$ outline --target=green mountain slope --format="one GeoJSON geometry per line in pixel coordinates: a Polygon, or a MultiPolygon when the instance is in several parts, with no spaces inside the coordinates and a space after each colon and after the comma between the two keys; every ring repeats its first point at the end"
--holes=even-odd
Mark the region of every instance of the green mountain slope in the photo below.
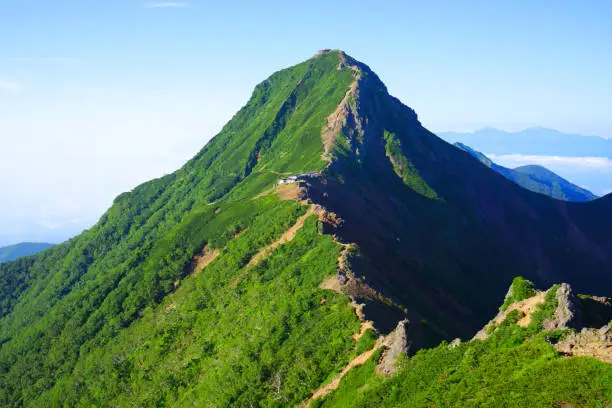
{"type": "Polygon", "coordinates": [[[12,261],[19,258],[27,256],[32,255],[45,250],[53,246],[52,244],[42,243],[29,243],[25,242],[0,248],[0,263],[5,262],[12,261]]]}
{"type": "MultiPolygon", "coordinates": [[[[396,372],[391,376],[382,374],[378,361],[390,350],[382,347],[364,364],[354,368],[343,377],[337,389],[311,402],[310,407],[418,407],[425,406],[448,407],[507,407],[608,406],[612,398],[612,365],[590,357],[563,355],[569,344],[573,344],[573,352],[579,356],[581,346],[612,348],[612,323],[597,329],[589,329],[581,323],[602,323],[588,320],[594,316],[589,313],[588,302],[598,303],[590,298],[579,299],[572,295],[565,297],[558,297],[560,286],[556,285],[546,292],[534,293],[505,303],[510,312],[502,312],[473,339],[465,342],[455,341],[451,343],[444,342],[435,348],[420,351],[409,359],[402,356],[396,360],[396,372]],[[574,312],[583,312],[573,317],[583,329],[577,336],[566,322],[554,329],[547,328],[558,318],[560,299],[575,306],[574,312]],[[585,341],[575,342],[581,336],[585,341]]],[[[606,318],[611,318],[612,304],[608,298],[602,306],[606,311],[606,318]]],[[[612,356],[608,353],[606,359],[612,362],[612,356]]]]}
{"type": "Polygon", "coordinates": [[[455,143],[454,145],[467,152],[488,167],[494,170],[510,180],[525,188],[538,193],[544,194],[557,199],[576,202],[584,202],[593,200],[599,198],[589,191],[578,186],[564,179],[553,172],[541,166],[535,165],[522,166],[512,169],[504,167],[492,162],[488,157],[464,144],[460,143],[455,143]]]}
{"type": "Polygon", "coordinates": [[[389,95],[379,78],[366,66],[337,51],[324,51],[305,62],[276,73],[256,87],[250,100],[198,154],[177,172],[144,184],[118,197],[96,226],[73,239],[40,254],[0,266],[0,403],[4,406],[286,406],[299,404],[373,343],[379,333],[390,333],[402,319],[410,319],[408,333],[415,350],[459,336],[469,336],[489,318],[512,278],[520,273],[540,285],[567,280],[582,292],[606,295],[612,285],[612,238],[611,197],[584,204],[565,203],[525,191],[423,129],[414,112],[389,95]],[[282,178],[305,173],[299,182],[274,185],[282,178]]]}

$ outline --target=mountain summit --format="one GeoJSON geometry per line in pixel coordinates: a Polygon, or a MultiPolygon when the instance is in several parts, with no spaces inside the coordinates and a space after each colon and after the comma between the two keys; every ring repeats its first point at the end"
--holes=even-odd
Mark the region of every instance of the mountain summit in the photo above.
{"type": "MultiPolygon", "coordinates": [[[[469,337],[494,315],[512,279],[520,274],[542,287],[565,280],[577,291],[609,296],[612,289],[612,196],[582,204],[561,202],[523,189],[424,129],[414,111],[389,94],[383,82],[366,66],[338,50],[324,50],[305,62],[276,73],[255,87],[252,98],[206,146],[180,170],[120,195],[96,226],[70,241],[37,255],[0,266],[0,402],[5,406],[188,406],[287,406],[301,403],[358,354],[383,344],[376,336],[388,333],[385,356],[435,345],[445,338],[469,337]]],[[[395,365],[383,364],[386,373],[395,365]]]]}

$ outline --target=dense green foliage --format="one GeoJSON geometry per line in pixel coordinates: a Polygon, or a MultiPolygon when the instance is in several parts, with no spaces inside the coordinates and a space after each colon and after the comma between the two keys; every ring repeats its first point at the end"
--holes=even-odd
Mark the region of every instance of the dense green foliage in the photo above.
{"type": "MultiPolygon", "coordinates": [[[[388,94],[384,85],[367,67],[331,51],[277,73],[258,85],[246,106],[182,169],[120,195],[96,226],[68,242],[37,255],[0,266],[0,406],[295,406],[339,372],[350,359],[374,346],[377,334],[369,330],[356,343],[352,336],[361,329],[348,297],[320,289],[320,284],[336,272],[342,247],[333,241],[355,244],[346,265],[374,291],[354,295],[385,333],[406,316],[411,322],[410,340],[414,348],[438,344],[440,339],[468,333],[488,316],[517,270],[539,283],[534,265],[542,263],[582,283],[584,289],[608,280],[606,259],[599,257],[610,235],[605,203],[594,203],[595,212],[589,212],[522,190],[422,129],[415,113],[388,94]],[[321,177],[309,177],[308,198],[335,213],[325,224],[310,216],[294,238],[271,251],[257,264],[248,263],[261,250],[274,243],[306,213],[306,207],[296,201],[281,201],[270,189],[281,176],[321,170],[321,177]],[[357,76],[361,87],[350,96],[345,126],[338,132],[329,167],[322,157],[321,131],[357,76]],[[194,270],[201,254],[212,255],[203,271],[194,270]],[[573,237],[589,237],[595,249],[586,248],[573,237]],[[524,237],[538,244],[534,250],[523,243],[524,237]],[[578,234],[566,234],[571,221],[578,234]],[[361,71],[358,76],[341,61],[361,71]]],[[[441,406],[465,403],[468,393],[484,400],[516,398],[516,389],[504,394],[495,372],[517,380],[510,386],[525,387],[523,374],[580,367],[558,359],[538,331],[553,304],[539,311],[532,328],[516,329],[511,324],[498,326],[489,340],[448,350],[444,347],[422,352],[407,362],[398,376],[384,381],[365,369],[373,363],[352,372],[345,381],[367,381],[349,391],[344,387],[328,400],[353,392],[357,403],[368,405],[438,401],[441,406]],[[437,383],[441,371],[454,381],[437,383]],[[493,368],[494,361],[508,365],[493,368]]],[[[575,371],[579,382],[590,377],[606,380],[607,366],[589,363],[575,371]]],[[[578,401],[561,382],[550,393],[578,401]]],[[[578,391],[588,402],[604,397],[590,393],[599,383],[578,391]]],[[[519,282],[518,299],[529,288],[519,282]]]]}
{"type": "MultiPolygon", "coordinates": [[[[194,389],[206,382],[204,359],[194,365],[193,384],[182,381],[188,377],[180,364],[181,376],[168,379],[162,365],[155,365],[142,379],[128,369],[122,358],[139,352],[130,348],[137,330],[167,358],[176,358],[180,349],[167,349],[168,341],[184,341],[173,334],[186,329],[161,312],[168,297],[180,298],[179,293],[187,290],[192,259],[205,245],[222,251],[216,263],[227,263],[225,268],[209,266],[213,273],[198,276],[221,284],[224,278],[243,269],[250,256],[284,232],[305,209],[269,197],[256,200],[251,199],[271,187],[281,174],[321,170],[324,166],[321,133],[326,118],[340,102],[354,77],[351,69],[338,70],[338,53],[327,53],[273,75],[257,86],[251,99],[204,149],[177,172],[144,184],[118,197],[96,226],[68,242],[38,255],[0,266],[0,406],[43,405],[43,401],[68,401],[88,406],[118,400],[122,387],[140,392],[146,385],[156,384],[155,394],[168,387],[161,395],[141,394],[142,402],[168,404],[176,398],[178,390],[194,389]],[[242,230],[246,239],[233,239],[242,230]],[[177,280],[183,287],[173,294],[177,280]],[[154,316],[168,317],[154,322],[154,316]],[[79,374],[88,373],[86,381],[79,374]]],[[[282,314],[271,320],[266,333],[278,337],[278,346],[265,364],[284,373],[283,361],[299,346],[281,346],[302,327],[292,324],[311,317],[312,293],[337,259],[337,249],[328,241],[320,247],[311,236],[309,249],[320,251],[316,271],[305,270],[304,296],[295,298],[296,304],[279,304],[282,314]]],[[[320,318],[313,324],[327,325],[325,330],[313,330],[313,336],[321,332],[341,339],[324,338],[330,349],[324,359],[310,359],[313,348],[300,348],[308,357],[303,374],[288,373],[294,380],[304,374],[310,379],[282,396],[293,401],[314,386],[355,348],[350,335],[358,323],[340,298],[328,302],[328,308],[337,308],[336,323],[320,318]]],[[[210,329],[235,292],[214,303],[212,291],[205,298],[191,296],[188,325],[206,323],[210,329]]],[[[263,382],[271,373],[260,370],[257,348],[245,350],[249,357],[240,370],[261,376],[263,382]]],[[[235,313],[224,318],[237,321],[215,337],[220,352],[224,350],[220,339],[241,328],[235,313]]],[[[255,398],[241,386],[232,388],[225,385],[227,402],[244,395],[255,398]]],[[[251,294],[252,298],[278,290],[265,285],[251,294]]],[[[209,339],[197,336],[194,348],[206,349],[209,339]]],[[[290,272],[285,267],[261,274],[271,277],[290,272]]],[[[247,310],[250,305],[236,303],[235,310],[247,310]]],[[[303,247],[294,254],[307,257],[303,247]]],[[[268,317],[262,308],[258,320],[268,317]]],[[[232,371],[229,365],[217,369],[232,371]]],[[[203,296],[207,292],[193,290],[203,296]]]]}
{"type": "Polygon", "coordinates": [[[510,287],[509,292],[505,299],[503,304],[500,308],[502,311],[507,309],[512,303],[532,297],[536,293],[535,288],[533,283],[527,280],[520,276],[516,276],[518,277],[514,278],[510,287]]]}
{"type": "Polygon", "coordinates": [[[540,320],[551,316],[554,309],[554,300],[549,297],[540,311],[540,318],[525,329],[514,323],[520,318],[519,311],[513,311],[487,340],[475,340],[460,344],[453,348],[444,343],[434,349],[422,350],[412,357],[401,361],[398,373],[391,377],[380,377],[374,372],[379,355],[375,355],[364,365],[353,369],[344,377],[338,390],[316,405],[326,407],[556,407],[562,403],[585,407],[604,407],[612,402],[612,366],[584,357],[562,358],[546,340],[551,337],[561,337],[563,333],[542,333],[539,324],[540,320]]]}
{"type": "Polygon", "coordinates": [[[20,243],[18,244],[12,245],[5,247],[0,248],[0,263],[11,261],[15,260],[19,258],[35,254],[45,250],[53,246],[52,244],[44,243],[20,243]]]}
{"type": "Polygon", "coordinates": [[[392,163],[395,171],[400,178],[411,188],[418,193],[428,198],[437,199],[438,197],[435,191],[429,186],[409,159],[408,153],[403,149],[400,141],[395,134],[385,131],[384,134],[386,152],[392,163]]]}
{"type": "Polygon", "coordinates": [[[79,360],[72,375],[32,405],[49,401],[85,406],[135,405],[139,406],[170,405],[222,406],[258,404],[262,406],[283,406],[300,402],[330,374],[340,369],[354,353],[355,342],[350,337],[360,327],[346,297],[319,290],[317,285],[328,275],[334,272],[340,248],[330,238],[318,235],[313,216],[293,241],[280,247],[274,255],[255,267],[244,266],[245,262],[264,239],[272,214],[282,213],[282,209],[268,204],[267,212],[257,217],[247,230],[228,243],[221,256],[196,277],[184,279],[176,292],[165,299],[159,307],[145,311],[141,319],[106,345],[87,344],[88,351],[79,360]]]}
{"type": "Polygon", "coordinates": [[[371,329],[367,329],[362,336],[358,341],[356,347],[356,352],[358,355],[363,353],[371,349],[375,344],[378,336],[375,331],[371,329]]]}

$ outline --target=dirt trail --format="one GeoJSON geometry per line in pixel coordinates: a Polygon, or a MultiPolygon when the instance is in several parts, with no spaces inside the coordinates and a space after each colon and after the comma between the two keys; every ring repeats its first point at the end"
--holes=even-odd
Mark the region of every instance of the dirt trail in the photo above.
{"type": "Polygon", "coordinates": [[[357,341],[363,337],[363,336],[368,329],[370,329],[375,330],[372,321],[366,320],[367,321],[362,321],[359,333],[357,333],[353,334],[353,338],[356,342],[357,341]]]}
{"type": "MultiPolygon", "coordinates": [[[[324,397],[338,388],[341,380],[350,370],[356,366],[362,365],[369,360],[374,353],[383,345],[383,337],[379,337],[373,347],[369,350],[355,357],[345,366],[343,370],[328,383],[316,390],[308,400],[301,404],[302,408],[308,408],[314,400],[324,397]]],[[[360,304],[351,295],[351,305],[354,309],[357,317],[361,321],[360,331],[353,334],[353,339],[357,342],[365,333],[369,329],[375,330],[374,326],[372,321],[366,319],[360,304]]],[[[350,273],[350,268],[347,262],[347,257],[349,250],[354,249],[355,244],[346,244],[339,242],[334,237],[334,241],[343,248],[338,259],[338,269],[344,273],[350,273]]],[[[321,208],[317,208],[317,214],[322,222],[330,222],[335,223],[339,222],[335,214],[328,212],[321,208]]],[[[340,293],[344,293],[337,286],[336,277],[332,277],[321,284],[321,288],[334,291],[340,293]]]]}
{"type": "Polygon", "coordinates": [[[279,246],[294,239],[297,233],[303,226],[307,218],[313,214],[314,214],[314,208],[310,207],[306,213],[297,219],[294,225],[292,226],[280,236],[278,240],[261,249],[256,255],[252,257],[247,266],[252,266],[256,265],[263,259],[267,256],[275,249],[279,246]]]}
{"type": "Polygon", "coordinates": [[[198,274],[207,266],[219,256],[220,252],[218,249],[210,249],[208,245],[205,245],[200,254],[195,256],[192,262],[192,270],[191,275],[195,276],[198,274]]]}
{"type": "Polygon", "coordinates": [[[545,297],[548,292],[540,292],[532,297],[516,303],[510,306],[507,310],[508,313],[513,310],[518,310],[525,314],[522,318],[517,321],[517,324],[522,327],[527,327],[531,321],[531,317],[532,313],[536,311],[537,307],[545,302],[545,297]]]}
{"type": "Polygon", "coordinates": [[[342,378],[354,367],[366,363],[370,358],[382,345],[382,338],[379,338],[374,347],[351,360],[339,374],[330,382],[317,389],[309,399],[300,406],[304,408],[309,407],[314,400],[325,396],[337,389],[342,378]]]}
{"type": "Polygon", "coordinates": [[[517,310],[522,313],[522,317],[517,322],[518,325],[522,327],[526,327],[530,324],[532,313],[536,311],[539,305],[543,304],[545,302],[545,298],[548,291],[542,291],[544,292],[539,292],[535,295],[529,298],[511,304],[505,311],[501,312],[490,322],[474,336],[474,339],[478,339],[482,340],[487,339],[489,335],[487,332],[492,325],[497,325],[503,322],[506,318],[508,314],[514,310],[517,310]]]}

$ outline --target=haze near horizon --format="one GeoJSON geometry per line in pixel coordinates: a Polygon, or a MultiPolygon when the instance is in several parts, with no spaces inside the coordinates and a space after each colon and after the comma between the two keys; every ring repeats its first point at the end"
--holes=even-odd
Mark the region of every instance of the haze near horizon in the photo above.
{"type": "Polygon", "coordinates": [[[0,194],[0,245],[26,240],[60,241],[95,223],[116,196],[144,181],[175,170],[196,153],[247,100],[254,86],[274,71],[304,60],[321,48],[339,48],[373,67],[394,96],[415,109],[424,125],[434,131],[464,131],[489,126],[512,130],[539,125],[562,131],[612,137],[612,120],[609,116],[612,99],[612,57],[607,51],[612,29],[608,24],[612,6],[600,2],[564,3],[551,7],[529,3],[497,4],[474,2],[469,7],[450,2],[387,2],[374,8],[364,2],[309,2],[307,7],[241,2],[212,4],[201,1],[166,2],[113,0],[104,2],[56,1],[25,1],[0,1],[0,134],[2,138],[1,167],[6,181],[0,194]]]}

